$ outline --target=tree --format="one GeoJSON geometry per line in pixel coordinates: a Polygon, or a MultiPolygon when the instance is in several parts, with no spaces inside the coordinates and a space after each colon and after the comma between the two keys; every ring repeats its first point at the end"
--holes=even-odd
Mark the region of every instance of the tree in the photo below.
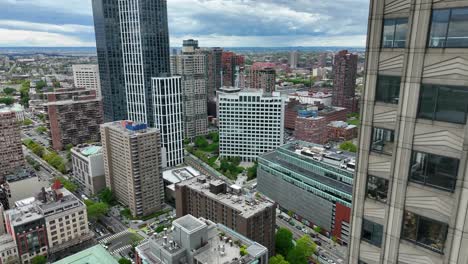
{"type": "Polygon", "coordinates": [[[40,126],[36,128],[36,132],[39,133],[45,133],[47,130],[47,128],[43,126],[40,126]]]}
{"type": "Polygon", "coordinates": [[[37,255],[39,256],[36,256],[33,258],[31,263],[34,264],[45,264],[47,263],[47,259],[46,257],[42,255],[37,255]]]}
{"type": "Polygon", "coordinates": [[[0,104],[4,104],[8,106],[13,104],[14,103],[14,99],[11,97],[1,97],[0,100],[0,104]]]}
{"type": "Polygon", "coordinates": [[[354,153],[357,152],[357,146],[355,145],[350,141],[346,141],[341,144],[340,144],[339,148],[342,150],[352,152],[354,153]]]}
{"type": "Polygon", "coordinates": [[[203,149],[207,147],[208,146],[208,142],[204,137],[200,136],[199,136],[195,138],[195,145],[199,148],[203,149]]]}
{"type": "Polygon", "coordinates": [[[41,90],[48,85],[47,84],[44,80],[43,80],[41,80],[37,82],[36,85],[36,90],[40,91],[41,90]]]}
{"type": "Polygon", "coordinates": [[[98,194],[99,199],[103,202],[110,205],[114,205],[115,203],[116,202],[114,193],[112,192],[110,188],[106,187],[98,194]]]}
{"type": "Polygon", "coordinates": [[[269,264],[289,264],[289,262],[285,260],[283,256],[278,254],[277,255],[272,257],[271,259],[270,257],[269,264]]]}
{"type": "Polygon", "coordinates": [[[27,118],[25,120],[24,118],[23,124],[24,126],[28,126],[33,124],[33,121],[27,118]]]}
{"type": "Polygon", "coordinates": [[[8,87],[7,87],[3,89],[3,93],[6,95],[11,95],[15,93],[16,91],[15,89],[8,87]]]}
{"type": "Polygon", "coordinates": [[[242,245],[240,248],[240,255],[243,256],[247,255],[248,253],[246,245],[242,245]]]}
{"type": "Polygon", "coordinates": [[[76,192],[76,191],[78,188],[78,186],[74,183],[68,180],[63,177],[62,177],[55,178],[60,181],[64,188],[71,192],[76,192]]]}
{"type": "Polygon", "coordinates": [[[312,229],[317,233],[321,233],[322,229],[320,228],[322,227],[316,226],[312,229]]]}
{"type": "Polygon", "coordinates": [[[257,177],[257,173],[258,163],[255,163],[254,166],[248,168],[247,171],[247,176],[249,181],[256,178],[257,177]]]}
{"type": "Polygon", "coordinates": [[[69,151],[74,147],[73,144],[70,143],[66,145],[65,148],[66,151],[69,151]]]}
{"type": "Polygon", "coordinates": [[[26,107],[29,107],[29,96],[30,82],[28,81],[24,81],[20,89],[21,100],[21,104],[26,107]]]}
{"type": "Polygon", "coordinates": [[[91,221],[95,221],[102,217],[103,216],[108,213],[109,209],[109,207],[106,203],[100,202],[98,203],[91,203],[91,204],[87,206],[87,211],[88,217],[91,221]]]}
{"type": "Polygon", "coordinates": [[[120,264],[132,264],[131,260],[129,260],[126,258],[120,258],[118,262],[120,264]]]}
{"type": "Polygon", "coordinates": [[[37,144],[35,144],[35,145],[31,147],[31,151],[36,155],[40,157],[42,157],[44,154],[44,149],[41,145],[37,144]]]}
{"type": "Polygon", "coordinates": [[[293,239],[293,235],[291,231],[289,229],[281,227],[278,230],[275,237],[276,252],[281,255],[286,256],[287,256],[290,251],[294,248],[294,245],[292,239],[293,239]]]}
{"type": "Polygon", "coordinates": [[[315,252],[316,248],[316,244],[312,241],[310,237],[306,235],[305,235],[296,241],[296,246],[291,250],[287,256],[287,258],[288,262],[296,264],[307,264],[309,259],[315,252]]]}

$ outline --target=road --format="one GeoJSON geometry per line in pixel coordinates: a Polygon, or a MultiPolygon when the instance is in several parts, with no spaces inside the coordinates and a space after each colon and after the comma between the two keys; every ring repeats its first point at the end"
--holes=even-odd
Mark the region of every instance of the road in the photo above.
{"type": "MultiPolygon", "coordinates": [[[[337,263],[340,263],[340,260],[344,260],[346,258],[345,257],[342,252],[342,248],[341,250],[336,246],[330,245],[328,241],[324,239],[320,236],[316,237],[318,238],[314,238],[314,240],[319,240],[321,245],[316,248],[318,248],[318,252],[319,254],[324,256],[328,259],[330,259],[337,263]]],[[[277,217],[276,222],[279,227],[283,227],[288,229],[292,232],[294,240],[295,239],[296,240],[305,235],[305,233],[295,227],[294,227],[287,222],[282,219],[278,218],[277,217]]],[[[296,220],[295,225],[296,226],[299,224],[296,220]]],[[[310,233],[313,230],[309,230],[310,233]]]]}

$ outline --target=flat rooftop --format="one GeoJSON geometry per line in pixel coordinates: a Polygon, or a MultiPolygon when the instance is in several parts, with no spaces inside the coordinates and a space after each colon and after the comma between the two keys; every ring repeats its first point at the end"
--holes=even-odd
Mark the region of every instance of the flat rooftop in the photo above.
{"type": "Polygon", "coordinates": [[[202,221],[196,218],[191,215],[185,215],[173,221],[173,225],[182,228],[185,232],[189,234],[199,230],[207,225],[202,221]]]}
{"type": "Polygon", "coordinates": [[[202,175],[199,171],[190,166],[184,166],[186,167],[182,167],[163,171],[163,179],[168,182],[172,184],[178,183],[185,180],[195,177],[198,177],[202,175]]]}
{"type": "Polygon", "coordinates": [[[111,129],[117,130],[126,134],[129,136],[143,135],[144,134],[157,132],[158,130],[155,128],[151,128],[146,125],[147,124],[137,123],[127,120],[123,120],[121,121],[117,121],[105,123],[100,126],[103,127],[107,127],[111,129]]]}
{"type": "Polygon", "coordinates": [[[72,255],[53,263],[56,264],[92,264],[96,263],[103,264],[118,264],[118,261],[111,255],[100,245],[97,245],[79,252],[73,255],[72,255]]]}
{"type": "Polygon", "coordinates": [[[87,157],[102,153],[102,146],[99,144],[84,144],[73,148],[72,150],[81,155],[87,157]]]}
{"type": "Polygon", "coordinates": [[[215,200],[240,212],[241,215],[247,218],[256,214],[270,207],[274,206],[271,202],[257,199],[253,194],[248,194],[248,195],[232,191],[231,192],[215,194],[210,191],[210,184],[217,185],[226,184],[227,188],[231,189],[228,183],[226,183],[220,180],[208,180],[207,177],[205,183],[200,182],[201,177],[195,177],[181,182],[176,185],[182,186],[186,186],[191,189],[203,194],[209,197],[210,199],[215,200]]]}

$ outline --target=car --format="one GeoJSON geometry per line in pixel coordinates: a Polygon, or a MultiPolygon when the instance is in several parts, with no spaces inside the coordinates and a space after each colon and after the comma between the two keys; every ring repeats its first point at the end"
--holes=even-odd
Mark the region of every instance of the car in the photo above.
{"type": "Polygon", "coordinates": [[[323,245],[322,244],[319,240],[315,239],[317,240],[314,240],[314,243],[319,246],[323,245]]]}
{"type": "Polygon", "coordinates": [[[302,227],[298,225],[299,226],[294,226],[297,228],[295,229],[302,230],[302,227]]]}
{"type": "Polygon", "coordinates": [[[128,254],[128,256],[132,259],[134,259],[135,255],[134,256],[133,252],[130,251],[128,254]]]}
{"type": "Polygon", "coordinates": [[[282,215],[278,215],[279,220],[280,219],[284,219],[284,216],[282,215]]]}

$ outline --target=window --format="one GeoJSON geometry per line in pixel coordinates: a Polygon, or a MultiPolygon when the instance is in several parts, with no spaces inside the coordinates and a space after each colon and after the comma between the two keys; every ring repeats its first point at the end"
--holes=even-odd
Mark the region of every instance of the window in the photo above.
{"type": "Polygon", "coordinates": [[[369,174],[367,181],[367,197],[381,202],[386,203],[387,201],[389,182],[388,180],[370,175],[369,174]]]}
{"type": "Polygon", "coordinates": [[[402,234],[402,238],[439,253],[443,253],[445,242],[447,235],[448,229],[448,225],[428,218],[423,217],[407,211],[405,211],[402,234]]]}
{"type": "Polygon", "coordinates": [[[378,78],[377,82],[376,95],[375,101],[394,104],[398,104],[399,100],[400,91],[400,87],[401,77],[389,76],[379,75],[378,78]]]}
{"type": "Polygon", "coordinates": [[[375,128],[374,126],[373,130],[372,139],[371,150],[377,152],[379,152],[385,154],[392,155],[393,151],[394,141],[395,138],[393,130],[391,130],[380,128],[375,128]]]}
{"type": "Polygon", "coordinates": [[[406,40],[408,25],[408,19],[404,18],[398,19],[385,19],[384,22],[383,32],[382,45],[385,48],[404,48],[406,45],[406,40]]]}
{"type": "Polygon", "coordinates": [[[462,87],[438,85],[423,84],[421,87],[418,112],[418,117],[420,118],[441,121],[462,124],[466,124],[466,116],[468,105],[468,89],[462,87]]]}
{"type": "Polygon", "coordinates": [[[413,152],[412,156],[410,174],[410,181],[411,181],[430,186],[445,190],[452,191],[455,189],[459,163],[458,159],[431,154],[418,152],[413,152]]]}
{"type": "Polygon", "coordinates": [[[463,48],[468,47],[468,8],[454,8],[452,9],[443,9],[433,10],[432,15],[432,20],[429,41],[429,47],[436,48],[463,48]]]}
{"type": "Polygon", "coordinates": [[[363,218],[362,234],[361,239],[373,245],[380,247],[382,242],[383,226],[367,220],[363,218]]]}

